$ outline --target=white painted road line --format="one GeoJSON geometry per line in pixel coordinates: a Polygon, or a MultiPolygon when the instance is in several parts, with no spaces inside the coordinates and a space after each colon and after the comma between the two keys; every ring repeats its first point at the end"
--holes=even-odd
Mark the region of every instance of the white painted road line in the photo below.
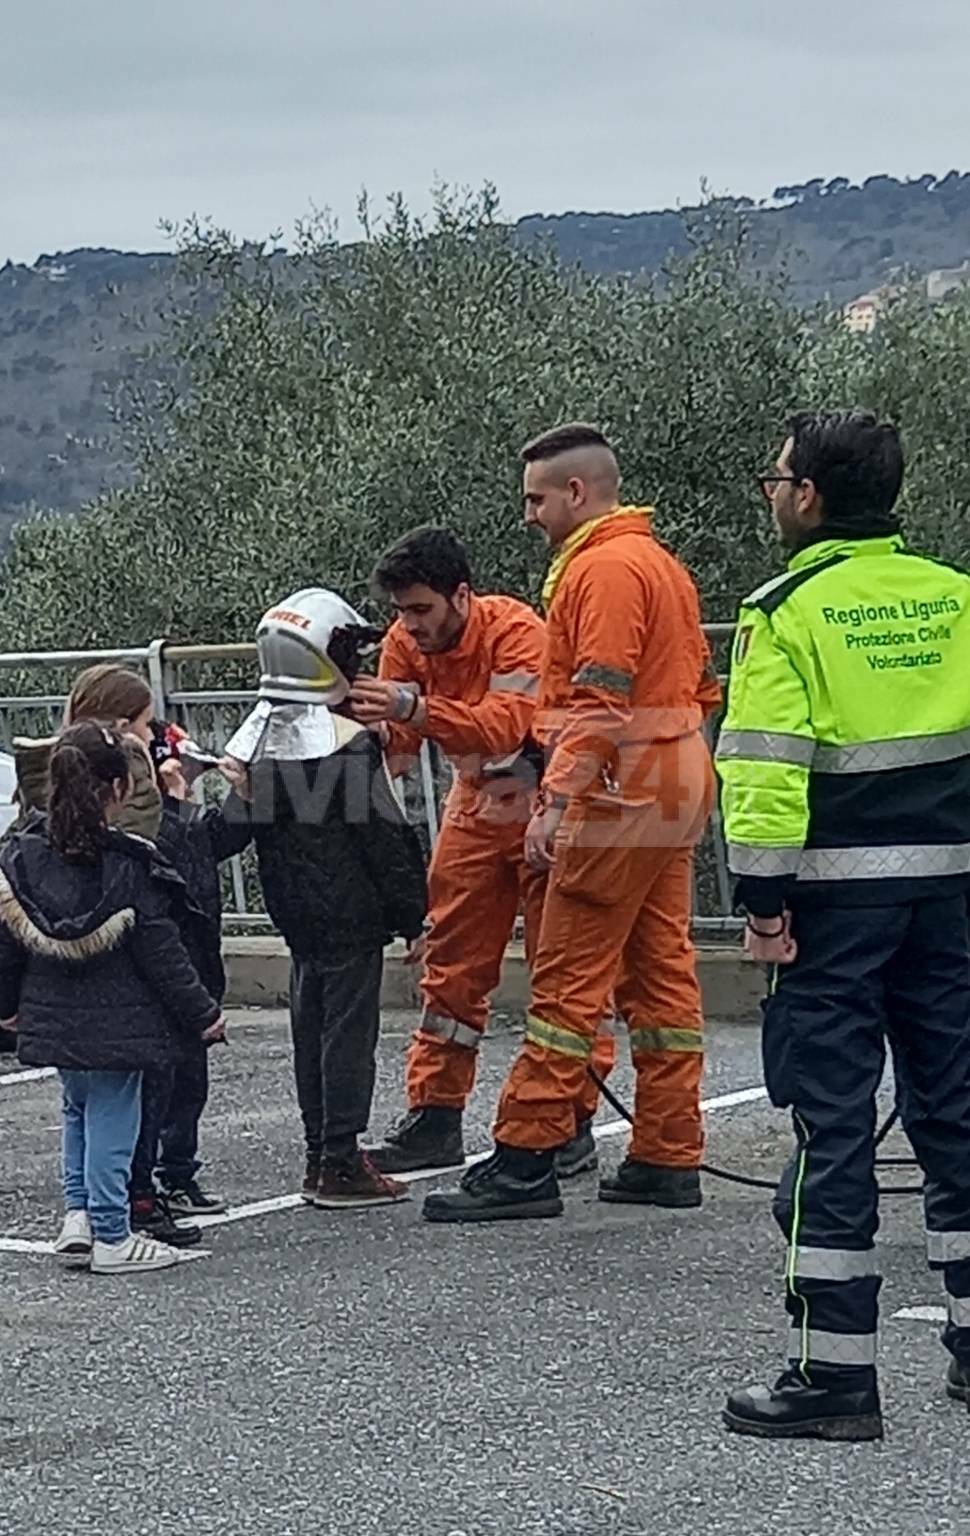
{"type": "Polygon", "coordinates": [[[908,1320],[931,1323],[945,1323],[947,1319],[947,1312],[945,1307],[928,1305],[919,1305],[900,1309],[892,1314],[892,1320],[908,1320]]]}
{"type": "Polygon", "coordinates": [[[21,1070],[0,1075],[0,1087],[11,1086],[21,1083],[38,1081],[56,1076],[56,1068],[26,1068],[21,1070]]]}
{"type": "MultiPolygon", "coordinates": [[[[290,1193],[231,1208],[226,1213],[186,1217],[185,1223],[207,1229],[299,1207],[303,1202],[299,1194],[290,1193]]],[[[702,1109],[708,1112],[763,1100],[768,1096],[764,1085],[722,1094],[702,1102],[702,1109]]],[[[35,1253],[49,1253],[53,1252],[52,1243],[0,1237],[0,1252],[35,1253]]],[[[398,1182],[411,1183],[448,1176],[461,1171],[462,1164],[449,1168],[418,1170],[396,1176],[398,1182]]],[[[626,1120],[617,1119],[594,1127],[593,1134],[598,1141],[629,1131],[626,1120]]],[[[491,1155],[488,1150],[467,1157],[463,1167],[471,1167],[491,1155]]]]}

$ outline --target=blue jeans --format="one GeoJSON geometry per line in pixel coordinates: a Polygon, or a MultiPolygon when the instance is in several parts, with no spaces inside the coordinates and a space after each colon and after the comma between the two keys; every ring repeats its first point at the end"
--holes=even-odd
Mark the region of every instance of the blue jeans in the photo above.
{"type": "Polygon", "coordinates": [[[130,1233],[128,1183],[141,1115],[141,1072],[61,1070],[59,1074],[63,1092],[63,1182],[65,1205],[68,1210],[87,1209],[95,1239],[105,1243],[122,1243],[130,1233]]]}

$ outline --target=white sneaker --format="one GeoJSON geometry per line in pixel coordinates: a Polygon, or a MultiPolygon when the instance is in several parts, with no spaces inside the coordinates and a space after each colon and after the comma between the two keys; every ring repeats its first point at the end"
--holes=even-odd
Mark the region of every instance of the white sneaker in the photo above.
{"type": "Polygon", "coordinates": [[[132,1274],[165,1269],[180,1263],[180,1251],[135,1232],[120,1243],[110,1244],[94,1240],[91,1267],[92,1274],[132,1274]]]}
{"type": "Polygon", "coordinates": [[[73,1209],[66,1212],[60,1234],[54,1243],[54,1253],[66,1268],[83,1268],[88,1266],[91,1260],[93,1243],[92,1231],[88,1211],[81,1209],[73,1209]]]}

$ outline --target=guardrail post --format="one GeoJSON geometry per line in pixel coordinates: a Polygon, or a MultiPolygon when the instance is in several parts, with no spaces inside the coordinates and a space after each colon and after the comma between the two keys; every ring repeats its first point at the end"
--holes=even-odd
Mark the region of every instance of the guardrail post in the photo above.
{"type": "Polygon", "coordinates": [[[169,685],[170,681],[169,670],[164,658],[167,640],[153,640],[148,647],[147,666],[155,713],[158,719],[163,720],[167,717],[169,685]]]}

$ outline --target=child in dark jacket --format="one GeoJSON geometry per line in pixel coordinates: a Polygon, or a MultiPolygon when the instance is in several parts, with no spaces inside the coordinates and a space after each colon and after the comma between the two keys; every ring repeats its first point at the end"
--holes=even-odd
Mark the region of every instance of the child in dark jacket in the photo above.
{"type": "MultiPolygon", "coordinates": [[[[221,1004],[227,988],[222,955],[222,897],[219,865],[244,851],[252,840],[248,806],[232,791],[221,805],[202,808],[187,798],[194,774],[187,757],[183,768],[180,751],[182,733],[155,726],[156,743],[152,753],[162,785],[162,816],[156,840],[159,850],[185,882],[189,897],[204,919],[187,938],[188,953],[210,995],[221,1004]]],[[[216,1214],[227,1210],[226,1202],[199,1186],[199,1128],[209,1092],[208,1049],[200,1044],[183,1053],[175,1067],[165,1112],[161,1120],[157,1173],[168,1208],[177,1217],[216,1214]]]]}
{"type": "Polygon", "coordinates": [[[407,1198],[407,1188],[378,1172],[357,1142],[369,1121],[374,1084],[384,946],[397,936],[414,941],[422,934],[428,901],[421,845],[394,797],[379,738],[343,713],[361,649],[378,637],[338,595],[319,588],[296,593],[264,618],[256,633],[262,677],[259,703],[227,747],[226,767],[251,799],[251,815],[266,908],[291,950],[291,1021],[296,1089],[307,1144],[303,1200],[318,1207],[369,1206],[407,1198]]]}
{"type": "Polygon", "coordinates": [[[142,1073],[165,1069],[179,1053],[179,1041],[211,1041],[224,1034],[220,1007],[202,985],[179,935],[188,907],[183,883],[151,846],[111,826],[131,790],[131,755],[118,731],[91,721],[65,730],[50,753],[50,794],[47,818],[35,813],[0,849],[0,1014],[4,1027],[17,1029],[19,1058],[25,1065],[57,1068],[63,1088],[63,1177],[66,1214],[54,1251],[66,1262],[103,1274],[126,1274],[166,1268],[179,1260],[177,1250],[130,1231],[128,1181],[139,1127],[142,1073]]]}

